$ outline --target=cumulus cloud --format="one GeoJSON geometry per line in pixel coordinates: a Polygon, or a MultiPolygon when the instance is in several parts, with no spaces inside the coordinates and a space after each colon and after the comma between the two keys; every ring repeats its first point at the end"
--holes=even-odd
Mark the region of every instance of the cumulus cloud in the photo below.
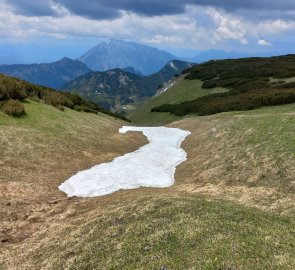
{"type": "Polygon", "coordinates": [[[259,39],[261,40],[258,40],[257,44],[261,46],[272,46],[270,45],[272,44],[267,41],[263,39],[259,39]]]}
{"type": "MultiPolygon", "coordinates": [[[[217,1],[212,0],[208,1],[202,0],[197,1],[189,0],[178,1],[142,0],[133,1],[129,0],[90,0],[86,3],[81,0],[72,1],[68,0],[45,0],[37,2],[33,0],[8,0],[0,0],[0,41],[7,40],[8,37],[15,37],[21,39],[46,36],[58,38],[113,38],[126,39],[144,42],[150,44],[200,50],[211,48],[225,48],[231,49],[240,48],[255,47],[271,45],[267,40],[273,40],[279,35],[291,35],[295,28],[295,21],[287,19],[276,18],[272,19],[268,18],[257,21],[250,20],[239,12],[231,12],[226,3],[232,2],[232,9],[246,9],[254,8],[254,1],[217,1]]],[[[285,0],[286,5],[281,5],[282,9],[293,3],[285,0]]],[[[275,8],[275,3],[270,3],[269,8],[275,8]]],[[[265,2],[256,0],[257,6],[265,2]]]]}
{"type": "Polygon", "coordinates": [[[240,41],[245,40],[246,30],[246,28],[244,22],[240,19],[214,8],[208,8],[207,13],[214,23],[215,25],[214,34],[217,40],[222,40],[227,39],[240,41]]]}

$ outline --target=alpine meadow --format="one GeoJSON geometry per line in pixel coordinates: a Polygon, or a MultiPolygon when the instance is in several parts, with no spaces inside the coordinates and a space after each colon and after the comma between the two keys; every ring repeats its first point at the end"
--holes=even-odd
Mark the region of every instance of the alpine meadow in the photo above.
{"type": "Polygon", "coordinates": [[[34,1],[0,1],[0,270],[269,270],[295,270],[295,125],[295,3],[285,0],[279,2],[258,0],[254,2],[236,1],[165,1],[161,0],[121,1],[90,0],[86,2],[54,0],[34,1]]]}

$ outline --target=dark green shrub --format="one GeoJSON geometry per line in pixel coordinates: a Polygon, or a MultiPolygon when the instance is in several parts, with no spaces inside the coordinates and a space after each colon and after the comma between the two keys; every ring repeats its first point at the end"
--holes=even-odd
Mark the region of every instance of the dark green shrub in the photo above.
{"type": "Polygon", "coordinates": [[[271,83],[269,81],[269,77],[278,78],[282,78],[295,77],[295,55],[287,55],[285,56],[267,58],[253,58],[231,59],[227,60],[211,61],[194,66],[184,71],[186,75],[185,78],[190,80],[199,79],[206,82],[204,84],[204,88],[211,88],[214,83],[218,86],[227,87],[231,89],[236,89],[238,86],[248,90],[268,87],[271,83]],[[248,85],[245,85],[246,81],[248,85]]]}
{"type": "Polygon", "coordinates": [[[214,80],[211,80],[203,82],[202,87],[204,89],[211,89],[217,87],[216,81],[214,80]]]}
{"type": "Polygon", "coordinates": [[[15,117],[19,117],[25,114],[25,110],[24,105],[18,100],[10,99],[4,103],[1,108],[3,112],[7,114],[15,117]]]}
{"type": "Polygon", "coordinates": [[[113,113],[103,108],[92,102],[86,100],[78,95],[65,92],[59,92],[55,90],[45,87],[29,83],[20,79],[0,74],[0,107],[9,99],[19,100],[21,101],[26,98],[30,99],[34,101],[39,101],[56,107],[62,111],[64,106],[72,109],[76,106],[81,106],[76,108],[79,110],[95,113],[99,112],[123,119],[123,120],[130,121],[123,116],[113,113]]]}
{"type": "Polygon", "coordinates": [[[191,113],[196,113],[200,115],[208,115],[223,112],[229,111],[244,110],[249,110],[257,108],[264,106],[270,106],[281,105],[295,102],[295,89],[271,89],[257,89],[245,91],[232,90],[227,93],[221,93],[213,94],[201,97],[191,101],[187,101],[180,104],[164,104],[160,106],[156,107],[151,110],[153,112],[169,112],[174,114],[178,116],[182,116],[191,113]]]}
{"type": "Polygon", "coordinates": [[[38,96],[35,95],[35,96],[30,97],[29,99],[35,102],[38,102],[39,104],[40,100],[38,97],[38,96]]]}
{"type": "Polygon", "coordinates": [[[90,108],[90,107],[83,105],[76,105],[75,107],[74,105],[74,110],[81,112],[80,111],[91,113],[96,113],[97,111],[93,109],[90,108]]]}
{"type": "Polygon", "coordinates": [[[62,105],[66,105],[68,100],[65,96],[58,92],[52,92],[54,91],[50,92],[45,96],[44,97],[45,102],[50,105],[55,106],[62,105]]]}
{"type": "Polygon", "coordinates": [[[64,112],[65,108],[61,105],[57,105],[56,108],[61,111],[64,112]]]}

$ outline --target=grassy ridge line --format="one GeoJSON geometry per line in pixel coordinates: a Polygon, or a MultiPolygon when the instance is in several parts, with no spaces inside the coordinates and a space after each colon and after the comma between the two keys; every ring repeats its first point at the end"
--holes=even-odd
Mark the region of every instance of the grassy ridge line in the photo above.
{"type": "Polygon", "coordinates": [[[265,106],[279,105],[293,103],[295,100],[295,84],[292,78],[295,76],[295,55],[287,55],[278,57],[264,58],[252,58],[211,61],[190,68],[185,71],[187,74],[185,78],[191,80],[203,80],[202,88],[207,89],[218,87],[225,87],[230,89],[229,93],[217,94],[213,94],[187,102],[180,102],[172,106],[168,103],[155,106],[151,111],[158,112],[169,112],[180,117],[192,113],[196,113],[200,115],[208,115],[228,111],[249,110],[265,106]]]}
{"type": "Polygon", "coordinates": [[[151,113],[151,110],[153,107],[161,105],[165,103],[174,104],[197,98],[206,95],[214,93],[221,93],[229,90],[220,87],[211,89],[202,89],[202,82],[199,80],[194,80],[192,81],[181,78],[176,83],[176,84],[169,89],[167,91],[156,97],[154,97],[148,102],[136,110],[130,115],[128,116],[135,124],[142,125],[162,125],[181,119],[176,116],[169,113],[151,113]]]}

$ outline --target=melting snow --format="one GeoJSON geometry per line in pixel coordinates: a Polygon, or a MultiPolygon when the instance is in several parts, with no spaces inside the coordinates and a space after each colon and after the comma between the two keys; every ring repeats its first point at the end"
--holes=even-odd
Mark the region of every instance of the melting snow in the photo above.
{"type": "Polygon", "coordinates": [[[97,165],[87,170],[79,172],[60,185],[59,189],[64,192],[69,196],[88,197],[100,196],[112,193],[121,189],[132,189],[142,187],[156,187],[161,188],[168,187],[174,184],[174,174],[177,166],[181,163],[186,160],[186,152],[180,147],[182,142],[191,132],[175,128],[157,127],[134,127],[124,126],[118,132],[125,133],[129,131],[140,131],[147,137],[149,143],[135,151],[116,158],[110,162],[97,165]]]}

